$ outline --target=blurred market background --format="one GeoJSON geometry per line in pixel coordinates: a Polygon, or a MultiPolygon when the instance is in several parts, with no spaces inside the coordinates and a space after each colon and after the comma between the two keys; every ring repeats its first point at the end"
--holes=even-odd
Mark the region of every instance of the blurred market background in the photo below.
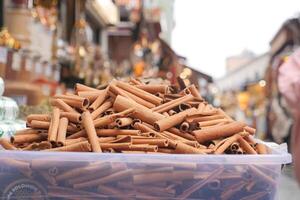
{"type": "MultiPolygon", "coordinates": [[[[77,82],[96,87],[115,78],[132,77],[164,78],[174,84],[179,76],[187,84],[195,84],[209,103],[221,107],[235,119],[245,121],[257,129],[257,137],[269,141],[274,141],[278,143],[289,142],[293,121],[289,108],[278,90],[277,77],[279,67],[300,44],[300,7],[297,1],[239,1],[235,0],[217,1],[147,0],[12,0],[0,0],[0,73],[5,85],[4,95],[13,99],[20,107],[20,118],[31,112],[47,112],[47,97],[70,91],[77,82]]],[[[291,171],[287,170],[281,191],[285,198],[293,192],[300,193],[291,171]]]]}

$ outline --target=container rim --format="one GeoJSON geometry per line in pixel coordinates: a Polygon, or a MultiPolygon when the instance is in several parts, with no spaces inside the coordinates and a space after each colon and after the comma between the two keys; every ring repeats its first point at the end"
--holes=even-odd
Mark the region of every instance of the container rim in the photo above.
{"type": "Polygon", "coordinates": [[[270,165],[285,164],[291,163],[292,159],[290,154],[285,152],[280,152],[271,154],[257,155],[224,155],[182,154],[143,154],[105,153],[81,152],[46,152],[20,151],[4,150],[0,150],[0,160],[9,158],[27,161],[29,160],[40,159],[47,161],[70,161],[75,162],[90,161],[98,161],[119,162],[151,163],[155,162],[164,163],[185,163],[208,164],[223,164],[227,165],[238,164],[266,164],[270,165]]]}

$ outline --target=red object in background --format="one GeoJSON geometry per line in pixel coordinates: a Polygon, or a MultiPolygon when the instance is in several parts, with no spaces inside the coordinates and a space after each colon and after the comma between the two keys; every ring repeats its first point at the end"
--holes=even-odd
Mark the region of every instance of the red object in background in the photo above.
{"type": "Polygon", "coordinates": [[[55,81],[50,81],[44,78],[38,78],[40,79],[36,79],[31,83],[37,84],[41,87],[44,94],[44,95],[49,96],[47,95],[52,96],[56,94],[56,91],[59,86],[59,84],[55,81]]]}

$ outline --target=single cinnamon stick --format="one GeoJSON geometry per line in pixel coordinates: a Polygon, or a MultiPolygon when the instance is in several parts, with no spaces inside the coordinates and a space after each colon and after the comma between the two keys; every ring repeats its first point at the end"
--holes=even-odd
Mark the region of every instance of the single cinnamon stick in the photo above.
{"type": "Polygon", "coordinates": [[[259,155],[260,154],[267,154],[268,153],[266,145],[262,144],[263,143],[259,143],[256,145],[256,149],[259,155]]]}
{"type": "Polygon", "coordinates": [[[164,94],[167,93],[169,86],[167,85],[154,85],[150,84],[152,85],[136,85],[136,87],[140,89],[153,94],[160,93],[164,94]]]}
{"type": "Polygon", "coordinates": [[[199,91],[195,86],[194,84],[193,84],[189,86],[184,90],[189,90],[190,94],[191,94],[195,97],[202,99],[202,97],[199,92],[199,91]]]}
{"type": "Polygon", "coordinates": [[[228,119],[214,119],[216,120],[212,120],[199,122],[198,121],[200,128],[203,127],[213,126],[224,122],[227,123],[229,122],[228,119]]]}
{"type": "Polygon", "coordinates": [[[187,95],[182,97],[181,97],[160,105],[152,109],[154,111],[161,113],[169,110],[177,106],[178,106],[183,103],[187,102],[191,100],[193,100],[194,97],[191,95],[187,95]]]}
{"type": "Polygon", "coordinates": [[[183,191],[177,198],[181,200],[186,199],[192,194],[198,190],[199,190],[205,185],[212,180],[213,180],[217,177],[222,173],[224,169],[221,167],[211,172],[211,173],[207,178],[201,181],[197,182],[190,187],[183,191]]]}
{"type": "Polygon", "coordinates": [[[48,131],[48,141],[52,142],[56,142],[58,132],[59,120],[60,116],[60,112],[59,108],[54,107],[53,110],[51,117],[50,125],[48,131]]]}
{"type": "Polygon", "coordinates": [[[67,128],[68,124],[68,119],[64,117],[59,120],[58,133],[57,135],[56,142],[59,146],[61,146],[65,145],[66,137],[67,128]]]}
{"type": "Polygon", "coordinates": [[[181,112],[191,108],[192,106],[186,103],[181,103],[178,107],[179,111],[181,112]]]}
{"type": "Polygon", "coordinates": [[[133,101],[119,95],[118,95],[113,105],[113,108],[117,111],[123,111],[129,108],[134,108],[136,109],[134,113],[130,116],[132,116],[148,123],[152,124],[156,121],[160,119],[165,118],[165,116],[163,115],[152,111],[146,107],[139,104],[133,101]]]}
{"type": "Polygon", "coordinates": [[[80,183],[76,184],[73,185],[74,188],[79,189],[84,188],[88,188],[93,186],[97,186],[98,185],[107,183],[116,181],[125,179],[131,176],[132,174],[132,170],[128,169],[129,170],[125,170],[114,173],[99,179],[94,180],[80,183]]]}
{"type": "Polygon", "coordinates": [[[238,140],[241,136],[237,134],[234,135],[226,139],[226,140],[219,148],[218,147],[214,153],[217,154],[222,154],[230,145],[238,140]]]}
{"type": "Polygon", "coordinates": [[[246,140],[241,137],[238,139],[238,143],[239,142],[242,149],[246,151],[246,153],[251,154],[257,154],[257,153],[250,145],[246,140]]]}
{"type": "Polygon", "coordinates": [[[199,122],[208,121],[220,119],[224,119],[225,117],[223,115],[219,114],[215,115],[205,116],[207,115],[197,117],[192,119],[191,120],[188,116],[186,120],[189,122],[199,122]]]}
{"type": "Polygon", "coordinates": [[[93,112],[94,111],[104,102],[108,95],[108,93],[109,87],[106,88],[106,89],[101,92],[103,93],[99,95],[94,102],[90,105],[88,109],[93,112]]]}
{"type": "Polygon", "coordinates": [[[70,106],[77,108],[84,109],[86,109],[89,105],[89,100],[87,99],[82,100],[70,99],[60,99],[70,106]]]}
{"type": "Polygon", "coordinates": [[[93,103],[96,99],[98,96],[102,94],[102,91],[100,90],[96,91],[82,91],[78,92],[78,95],[81,97],[86,98],[91,102],[89,103],[93,103]]]}
{"type": "Polygon", "coordinates": [[[42,151],[57,151],[74,152],[90,152],[92,150],[91,147],[91,146],[88,141],[82,141],[84,142],[80,142],[66,146],[59,147],[45,150],[42,151]]]}
{"type": "Polygon", "coordinates": [[[6,150],[19,150],[17,148],[10,143],[7,139],[1,138],[0,139],[0,145],[6,150]]]}
{"type": "Polygon", "coordinates": [[[165,117],[162,119],[155,122],[154,125],[155,129],[161,132],[162,131],[166,130],[177,125],[178,124],[183,122],[185,118],[188,114],[188,113],[192,113],[196,111],[195,107],[190,109],[186,110],[182,112],[176,114],[169,117],[165,117]]]}
{"type": "Polygon", "coordinates": [[[138,88],[130,85],[130,84],[124,82],[118,81],[117,84],[120,88],[129,92],[139,97],[156,105],[159,105],[162,101],[162,99],[152,94],[138,88]]]}
{"type": "Polygon", "coordinates": [[[74,109],[63,101],[64,100],[58,99],[51,99],[50,102],[51,105],[54,106],[55,106],[66,112],[72,112],[77,113],[74,109]]]}
{"type": "Polygon", "coordinates": [[[66,139],[64,143],[65,147],[66,146],[77,143],[84,141],[87,141],[87,139],[83,137],[78,137],[80,138],[72,139],[66,139]]]}
{"type": "Polygon", "coordinates": [[[254,135],[256,131],[256,129],[248,126],[246,126],[244,127],[245,131],[249,132],[251,135],[254,135]]]}
{"type": "Polygon", "coordinates": [[[175,151],[176,153],[185,154],[205,154],[203,150],[201,149],[195,148],[183,143],[184,142],[177,141],[176,144],[175,151]]]}
{"type": "Polygon", "coordinates": [[[97,162],[83,167],[73,168],[75,169],[68,170],[56,176],[56,180],[58,181],[67,180],[71,178],[74,178],[79,176],[83,176],[90,173],[101,172],[101,171],[111,169],[111,167],[109,163],[107,162],[97,162]]]}
{"type": "Polygon", "coordinates": [[[153,139],[149,138],[150,139],[146,138],[148,139],[140,139],[136,138],[135,140],[133,137],[132,142],[132,144],[144,144],[157,145],[159,147],[167,147],[169,144],[169,140],[165,139],[155,139],[157,138],[153,139]]]}
{"type": "Polygon", "coordinates": [[[115,121],[118,127],[120,128],[125,126],[129,126],[132,122],[133,120],[131,118],[127,117],[122,117],[124,118],[117,118],[115,121]]]}
{"type": "Polygon", "coordinates": [[[71,136],[67,136],[67,139],[77,139],[75,138],[85,137],[86,136],[86,132],[85,129],[83,129],[79,131],[70,135],[71,136]]]}
{"type": "Polygon", "coordinates": [[[76,83],[75,88],[76,93],[83,91],[87,91],[98,92],[99,90],[86,86],[82,84],[76,83]]]}
{"type": "Polygon", "coordinates": [[[242,131],[245,126],[245,124],[241,122],[233,122],[231,123],[219,126],[214,127],[210,127],[206,129],[202,130],[193,131],[194,135],[195,135],[196,139],[199,143],[203,143],[207,141],[230,136],[242,131]]]}
{"type": "Polygon", "coordinates": [[[111,101],[107,101],[105,102],[95,110],[91,113],[92,117],[92,119],[95,119],[104,112],[108,109],[111,108],[112,104],[112,103],[111,101]]]}
{"type": "Polygon", "coordinates": [[[138,135],[142,132],[139,130],[129,130],[113,129],[96,129],[96,132],[98,136],[103,137],[111,136],[124,135],[138,135]]]}
{"type": "Polygon", "coordinates": [[[129,150],[133,151],[137,151],[152,152],[157,152],[158,150],[158,146],[156,145],[148,145],[142,144],[138,144],[136,145],[131,145],[129,146],[129,150]]]}
{"type": "Polygon", "coordinates": [[[29,124],[32,120],[43,121],[50,121],[51,118],[50,117],[48,114],[31,114],[26,117],[26,120],[29,124]]]}
{"type": "Polygon", "coordinates": [[[102,152],[100,145],[98,141],[98,139],[95,128],[90,112],[87,111],[82,114],[82,122],[87,134],[89,141],[89,142],[91,145],[93,152],[102,152]]]}
{"type": "Polygon", "coordinates": [[[145,100],[144,99],[137,96],[125,90],[119,88],[119,89],[122,93],[123,95],[121,96],[128,97],[130,99],[131,99],[136,102],[148,108],[154,108],[155,106],[156,105],[152,103],[145,100]]]}
{"type": "Polygon", "coordinates": [[[67,119],[71,122],[77,123],[81,122],[81,115],[79,113],[71,112],[61,112],[60,115],[62,117],[64,117],[69,118],[67,119]]]}
{"type": "Polygon", "coordinates": [[[28,124],[27,124],[29,127],[39,129],[48,129],[50,125],[50,122],[42,121],[33,120],[28,124]]]}
{"type": "Polygon", "coordinates": [[[36,133],[22,134],[15,134],[15,135],[11,137],[11,140],[10,138],[12,144],[16,144],[29,143],[40,141],[44,139],[45,139],[45,135],[41,134],[37,132],[36,133]]]}
{"type": "Polygon", "coordinates": [[[20,135],[33,134],[37,134],[42,132],[43,131],[34,129],[28,128],[27,128],[25,129],[16,131],[15,134],[16,135],[20,135]]]}
{"type": "Polygon", "coordinates": [[[189,128],[190,127],[188,122],[183,122],[180,126],[180,131],[184,132],[188,132],[189,128]]]}

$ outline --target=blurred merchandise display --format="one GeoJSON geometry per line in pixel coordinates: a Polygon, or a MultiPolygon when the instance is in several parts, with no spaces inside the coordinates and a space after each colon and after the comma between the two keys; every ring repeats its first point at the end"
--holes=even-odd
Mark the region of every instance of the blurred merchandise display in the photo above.
{"type": "Polygon", "coordinates": [[[0,46],[9,48],[13,49],[17,49],[16,50],[21,48],[21,46],[20,42],[13,38],[6,28],[2,28],[2,30],[0,32],[0,46]]]}
{"type": "Polygon", "coordinates": [[[269,103],[267,106],[267,114],[268,136],[271,139],[279,143],[284,142],[289,143],[292,129],[293,125],[293,120],[290,108],[285,99],[281,93],[278,88],[278,71],[284,62],[285,63],[291,53],[300,46],[300,18],[293,18],[286,21],[278,31],[273,38],[270,43],[270,52],[271,56],[269,64],[266,75],[266,79],[267,83],[266,86],[267,96],[269,103]]]}

